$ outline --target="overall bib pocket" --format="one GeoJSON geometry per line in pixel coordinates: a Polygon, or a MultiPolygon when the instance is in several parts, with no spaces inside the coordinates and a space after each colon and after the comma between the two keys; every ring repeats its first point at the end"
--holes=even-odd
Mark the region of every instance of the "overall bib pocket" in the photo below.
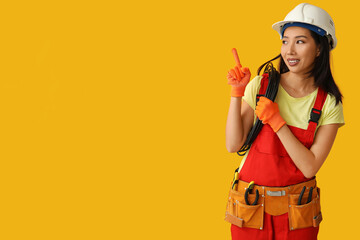
{"type": "MultiPolygon", "coordinates": [[[[244,196],[245,192],[239,192],[231,189],[229,195],[226,213],[225,220],[239,227],[247,227],[251,228],[262,229],[263,227],[264,210],[263,199],[262,197],[259,197],[257,203],[254,205],[247,205],[244,196]]],[[[248,200],[250,204],[254,203],[256,198],[256,194],[248,194],[248,200]]]]}
{"type": "Polygon", "coordinates": [[[319,188],[315,188],[312,197],[310,201],[307,201],[309,193],[308,191],[303,195],[300,206],[299,203],[299,198],[300,194],[289,194],[289,224],[290,230],[301,229],[299,228],[315,227],[319,226],[319,225],[322,220],[320,205],[320,199],[319,188]]]}

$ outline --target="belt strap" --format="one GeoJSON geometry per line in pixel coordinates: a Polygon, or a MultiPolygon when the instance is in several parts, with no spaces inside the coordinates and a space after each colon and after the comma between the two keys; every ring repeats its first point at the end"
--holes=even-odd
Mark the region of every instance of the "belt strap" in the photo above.
{"type": "MultiPolygon", "coordinates": [[[[316,177],[314,177],[314,178],[308,181],[292,185],[280,187],[267,186],[257,185],[255,184],[253,188],[253,193],[257,189],[259,192],[259,194],[263,195],[265,194],[269,196],[284,196],[288,194],[299,194],[304,186],[307,188],[313,187],[315,189],[317,185],[316,182],[316,177]]],[[[240,180],[238,180],[237,191],[244,193],[249,184],[250,183],[240,180]]]]}

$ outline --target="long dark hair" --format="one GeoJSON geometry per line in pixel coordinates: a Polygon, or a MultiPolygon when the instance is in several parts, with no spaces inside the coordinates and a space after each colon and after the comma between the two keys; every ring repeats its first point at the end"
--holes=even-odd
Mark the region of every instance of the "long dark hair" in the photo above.
{"type": "MultiPolygon", "coordinates": [[[[313,69],[307,73],[311,78],[313,75],[315,82],[315,87],[320,87],[332,95],[336,98],[336,106],[340,101],[342,104],[342,99],[343,97],[338,87],[335,82],[331,72],[330,63],[330,46],[329,41],[327,36],[321,36],[310,30],[311,35],[315,41],[317,46],[320,46],[320,55],[315,58],[314,65],[313,69]]],[[[280,54],[272,59],[266,62],[258,68],[258,74],[259,76],[263,67],[274,60],[280,58],[280,62],[278,67],[280,72],[280,74],[288,72],[289,70],[284,60],[280,54]]],[[[278,71],[275,68],[274,71],[278,71]]]]}

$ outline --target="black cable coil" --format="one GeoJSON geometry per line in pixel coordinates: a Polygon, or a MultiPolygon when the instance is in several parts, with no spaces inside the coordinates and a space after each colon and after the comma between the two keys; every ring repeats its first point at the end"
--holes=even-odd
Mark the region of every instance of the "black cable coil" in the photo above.
{"type": "MultiPolygon", "coordinates": [[[[271,61],[266,64],[265,69],[263,73],[268,73],[269,82],[266,90],[265,97],[269,99],[274,102],[277,94],[280,78],[280,74],[273,66],[272,62],[271,61]]],[[[245,142],[238,152],[236,153],[240,156],[244,156],[246,153],[250,148],[252,144],[261,130],[263,126],[263,125],[262,121],[258,118],[257,118],[255,123],[249,133],[245,142]]]]}

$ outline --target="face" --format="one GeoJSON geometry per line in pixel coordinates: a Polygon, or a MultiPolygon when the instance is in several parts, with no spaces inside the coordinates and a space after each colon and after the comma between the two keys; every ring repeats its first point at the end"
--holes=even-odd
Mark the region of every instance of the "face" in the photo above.
{"type": "Polygon", "coordinates": [[[293,27],[289,27],[285,30],[282,41],[281,54],[290,72],[294,73],[303,74],[312,70],[315,58],[320,55],[320,50],[317,46],[314,39],[313,39],[309,30],[305,28],[295,26],[293,27]]]}

